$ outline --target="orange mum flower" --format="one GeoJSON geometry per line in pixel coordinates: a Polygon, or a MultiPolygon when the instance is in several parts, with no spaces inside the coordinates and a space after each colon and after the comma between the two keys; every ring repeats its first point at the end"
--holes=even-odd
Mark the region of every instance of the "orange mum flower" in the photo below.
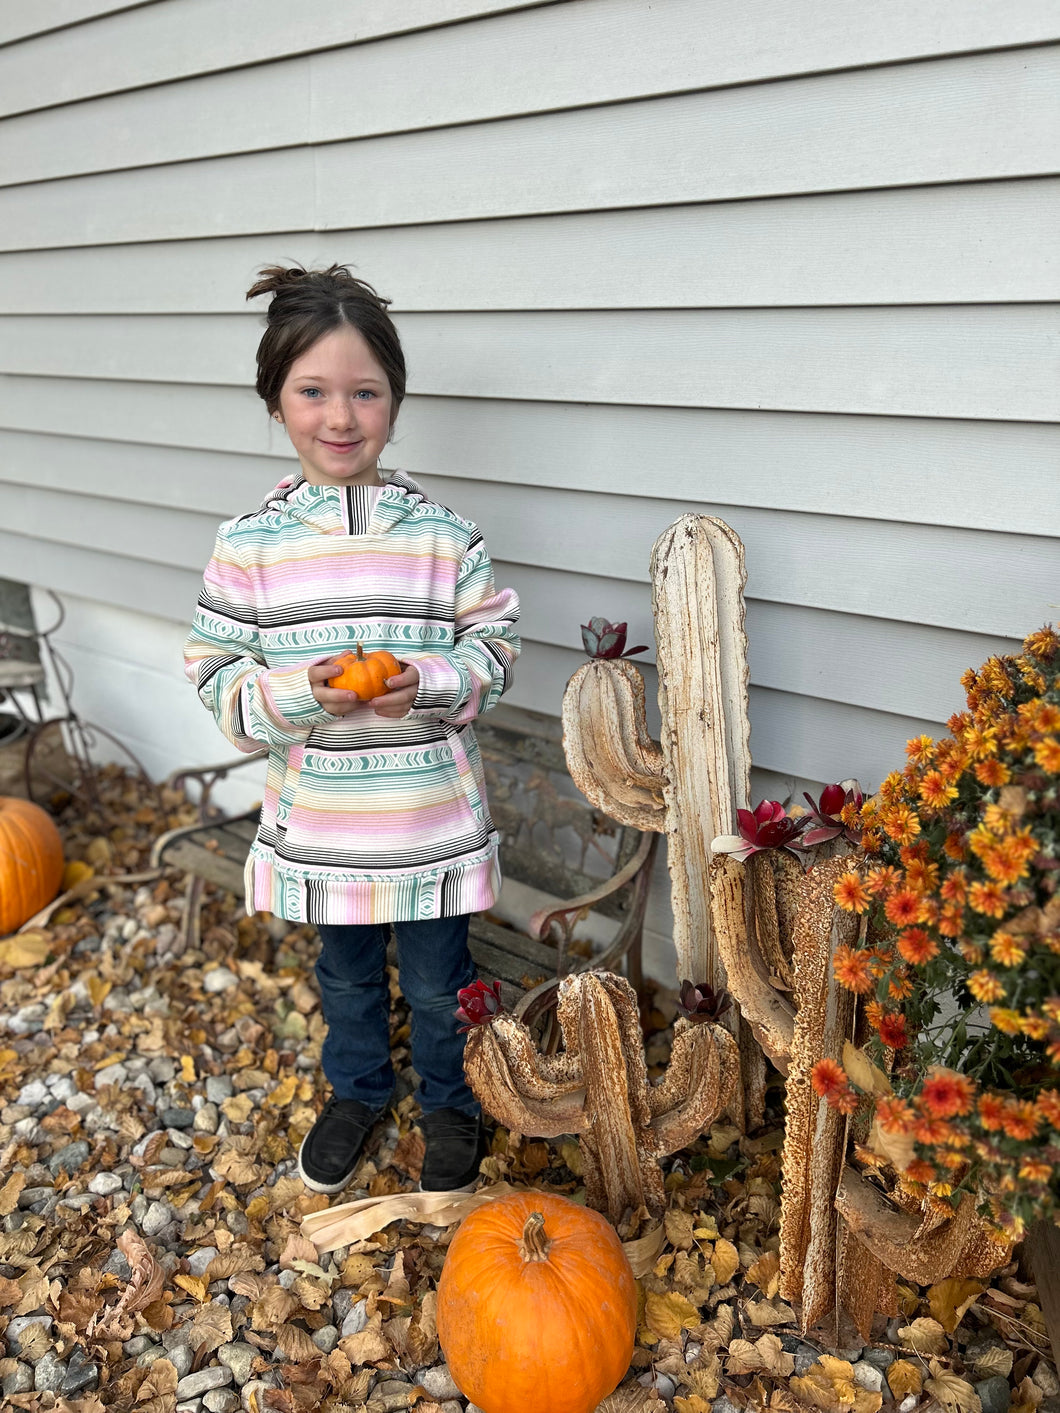
{"type": "Polygon", "coordinates": [[[853,1089],[848,1088],[844,1090],[836,1090],[826,1096],[826,1103],[832,1108],[843,1114],[849,1115],[855,1112],[860,1101],[859,1096],[853,1089]]]}
{"type": "Polygon", "coordinates": [[[884,1096],[877,1100],[875,1115],[879,1127],[886,1133],[905,1133],[911,1131],[915,1118],[913,1110],[904,1100],[891,1096],[884,1096]]]}
{"type": "Polygon", "coordinates": [[[1045,770],[1051,773],[1060,773],[1060,741],[1054,737],[1047,737],[1034,748],[1034,756],[1037,763],[1045,770]]]}
{"type": "Polygon", "coordinates": [[[1007,901],[1004,891],[999,884],[975,882],[969,888],[969,904],[976,911],[990,917],[1001,918],[1007,910],[1007,901]]]}
{"type": "Polygon", "coordinates": [[[898,927],[908,926],[918,920],[920,909],[920,901],[918,895],[908,888],[901,888],[885,902],[885,913],[888,919],[898,927]]]}
{"type": "Polygon", "coordinates": [[[905,749],[907,756],[911,762],[917,765],[926,765],[934,758],[935,745],[934,739],[927,735],[921,735],[907,741],[905,749]]]}
{"type": "Polygon", "coordinates": [[[835,902],[843,910],[860,914],[867,911],[870,901],[870,896],[861,877],[857,872],[849,871],[840,876],[834,885],[833,894],[835,902]]]}
{"type": "Polygon", "coordinates": [[[977,1001],[984,1004],[988,1004],[1001,1000],[1005,994],[1003,985],[998,978],[988,971],[980,969],[971,973],[967,979],[968,988],[977,1001]]]}
{"type": "Polygon", "coordinates": [[[978,1114],[983,1127],[989,1131],[1001,1130],[1004,1111],[1004,1101],[996,1094],[988,1093],[981,1096],[978,1101],[978,1114]]]}
{"type": "Polygon", "coordinates": [[[936,924],[938,930],[944,937],[955,937],[960,934],[962,926],[964,909],[960,903],[951,903],[945,905],[940,911],[936,924]]]}
{"type": "Polygon", "coordinates": [[[967,877],[966,870],[962,868],[954,868],[943,881],[939,890],[942,898],[949,902],[957,903],[963,905],[967,897],[967,877]]]}
{"type": "Polygon", "coordinates": [[[1049,1036],[1051,1028],[1050,1023],[1043,1017],[1032,1015],[1024,1016],[1022,1027],[1024,1034],[1036,1041],[1045,1041],[1049,1036]]]}
{"type": "Polygon", "coordinates": [[[940,1068],[932,1073],[922,1087],[920,1098],[922,1104],[932,1116],[943,1118],[969,1113],[972,1107],[975,1089],[974,1082],[967,1077],[950,1070],[940,1068]]]}
{"type": "Polygon", "coordinates": [[[884,1009],[879,1001],[873,1000],[865,1004],[864,1013],[867,1021],[874,1029],[878,1029],[879,1023],[885,1013],[884,1009]]]}
{"type": "Polygon", "coordinates": [[[903,974],[892,977],[888,987],[889,995],[892,1000],[899,1001],[906,999],[913,993],[913,982],[907,975],[903,974]]]}
{"type": "Polygon", "coordinates": [[[842,944],[835,949],[833,961],[833,972],[837,981],[846,989],[859,994],[865,994],[872,991],[874,983],[870,955],[865,952],[861,952],[842,944]]]}
{"type": "Polygon", "coordinates": [[[989,945],[991,954],[996,962],[1005,967],[1014,967],[1020,965],[1026,958],[1027,953],[1019,944],[1016,937],[1000,928],[993,936],[989,945]]]}
{"type": "Polygon", "coordinates": [[[875,897],[887,896],[897,888],[902,880],[902,872],[891,864],[870,869],[864,879],[865,885],[870,893],[875,897]]]}
{"type": "Polygon", "coordinates": [[[973,943],[966,938],[962,938],[956,949],[961,957],[970,965],[977,966],[981,963],[984,957],[983,947],[973,943]]]}
{"type": "Polygon", "coordinates": [[[914,1159],[905,1170],[904,1174],[909,1181],[924,1184],[933,1181],[936,1176],[936,1169],[929,1163],[920,1159],[914,1159]]]}
{"type": "Polygon", "coordinates": [[[1036,1102],[1036,1107],[1040,1118],[1054,1129],[1060,1131],[1060,1090],[1046,1090],[1039,1093],[1036,1102]]]}
{"type": "Polygon", "coordinates": [[[1028,636],[1023,643],[1024,651],[1038,658],[1048,661],[1060,650],[1060,637],[1051,626],[1047,625],[1028,636]]]}
{"type": "Polygon", "coordinates": [[[902,1049],[908,1042],[908,1031],[905,1017],[895,1013],[884,1014],[877,1029],[882,1043],[892,1049],[897,1050],[902,1049]]]}
{"type": "Polygon", "coordinates": [[[949,1124],[943,1119],[930,1116],[923,1116],[914,1121],[913,1132],[917,1141],[927,1146],[935,1146],[945,1143],[952,1134],[953,1130],[949,1124]]]}
{"type": "Polygon", "coordinates": [[[1011,1138],[1025,1141],[1034,1137],[1040,1122],[1034,1103],[1028,1102],[1009,1101],[1004,1104],[1001,1122],[1005,1132],[1011,1138]]]}
{"type": "Polygon", "coordinates": [[[927,773],[921,782],[919,792],[921,801],[931,809],[937,811],[942,809],[951,801],[957,798],[959,792],[956,786],[946,781],[940,771],[934,770],[927,773]]]}
{"type": "Polygon", "coordinates": [[[1018,1174],[1020,1178],[1028,1181],[1045,1183],[1051,1179],[1053,1171],[1052,1165],[1041,1160],[1028,1158],[1021,1165],[1018,1174]]]}
{"type": "Polygon", "coordinates": [[[1020,1034],[1022,1030],[1022,1017],[1019,1012],[1008,1008],[993,1007],[989,1012],[991,1023],[1005,1034],[1014,1035],[1020,1034]]]}
{"type": "Polygon", "coordinates": [[[824,1097],[838,1089],[848,1087],[848,1080],[845,1072],[840,1064],[834,1058],[825,1058],[815,1063],[811,1070],[811,1082],[812,1086],[819,1097],[824,1097]]]}
{"type": "Polygon", "coordinates": [[[905,961],[915,965],[921,965],[937,955],[939,950],[938,943],[922,928],[914,927],[901,932],[897,942],[897,949],[905,961]]]}
{"type": "Polygon", "coordinates": [[[1029,713],[1032,726],[1035,730],[1045,733],[1060,733],[1060,706],[1043,701],[1029,703],[1019,709],[1022,713],[1025,709],[1029,713]]]}
{"type": "Polygon", "coordinates": [[[1053,996],[1045,1000],[1042,1005],[1042,1009],[1045,1015],[1055,1022],[1060,1023],[1060,997],[1053,996]]]}
{"type": "Polygon", "coordinates": [[[881,824],[886,834],[895,842],[901,844],[910,843],[920,832],[920,822],[918,816],[909,806],[902,804],[893,804],[885,810],[881,818],[881,824]]]}
{"type": "Polygon", "coordinates": [[[948,857],[956,861],[961,861],[965,856],[965,837],[962,832],[952,831],[947,834],[944,846],[944,851],[948,857]]]}
{"type": "Polygon", "coordinates": [[[1007,765],[996,757],[992,757],[975,764],[975,774],[978,781],[989,788],[997,788],[1007,784],[1011,777],[1011,773],[1007,765]]]}
{"type": "Polygon", "coordinates": [[[914,890],[922,894],[930,892],[937,887],[939,870],[938,864],[918,857],[911,860],[906,869],[906,884],[914,890]]]}

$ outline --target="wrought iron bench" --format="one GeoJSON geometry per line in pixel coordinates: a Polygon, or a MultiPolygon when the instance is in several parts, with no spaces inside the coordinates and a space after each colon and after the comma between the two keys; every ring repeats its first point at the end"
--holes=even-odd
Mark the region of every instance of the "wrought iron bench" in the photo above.
{"type": "MultiPolygon", "coordinates": [[[[590,968],[616,970],[623,964],[633,986],[642,991],[641,943],[648,888],[658,835],[620,826],[579,799],[569,798],[556,788],[552,774],[567,774],[558,719],[502,705],[475,726],[486,772],[491,809],[500,837],[503,875],[558,900],[533,914],[530,936],[483,913],[472,918],[470,945],[473,957],[483,976],[501,981],[506,1004],[514,1005],[523,994],[559,975],[590,968]],[[574,941],[574,927],[591,911],[619,921],[618,930],[602,952],[591,953],[574,941]],[[607,862],[608,877],[594,877],[584,869],[588,853],[607,862]],[[576,867],[567,860],[574,838],[581,842],[581,859],[576,867]]],[[[265,756],[263,752],[213,766],[183,770],[172,774],[166,784],[177,789],[194,780],[200,788],[199,822],[167,832],[155,840],[151,866],[184,870],[189,875],[183,936],[193,946],[197,939],[204,885],[209,882],[241,898],[244,892],[243,869],[257,827],[258,809],[227,818],[211,804],[212,789],[235,769],[265,756]]]]}

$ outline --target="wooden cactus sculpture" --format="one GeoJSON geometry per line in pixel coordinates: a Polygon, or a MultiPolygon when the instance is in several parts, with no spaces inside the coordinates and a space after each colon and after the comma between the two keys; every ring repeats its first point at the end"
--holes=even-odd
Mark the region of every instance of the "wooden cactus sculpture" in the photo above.
{"type": "Polygon", "coordinates": [[[658,1159],[687,1145],[724,1110],[738,1082],[739,1054],[735,1041],[723,1027],[682,1018],[676,1022],[671,1060],[663,1080],[654,1086],[648,1082],[636,992],[624,978],[605,972],[586,972],[566,977],[559,983],[557,1011],[565,1048],[554,1055],[540,1053],[525,1023],[513,1015],[499,1014],[471,1027],[464,1056],[467,1079],[484,1109],[515,1132],[551,1137],[570,1132],[580,1135],[587,1203],[617,1223],[630,1208],[660,1212],[666,1203],[658,1159]]]}

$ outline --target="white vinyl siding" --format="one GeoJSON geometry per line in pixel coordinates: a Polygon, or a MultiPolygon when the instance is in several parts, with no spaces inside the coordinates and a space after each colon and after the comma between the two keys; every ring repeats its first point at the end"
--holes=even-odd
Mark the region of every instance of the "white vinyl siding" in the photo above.
{"type": "MultiPolygon", "coordinates": [[[[1060,595],[1060,247],[1060,0],[972,0],[851,7],[848,0],[568,0],[552,3],[159,0],[137,5],[41,0],[31,20],[0,19],[0,273],[0,573],[72,596],[65,642],[87,713],[111,717],[157,771],[222,756],[189,721],[196,704],[171,664],[219,519],[252,507],[290,464],[290,447],[251,391],[261,313],[242,298],[262,263],[346,261],[390,298],[407,351],[411,383],[389,459],[481,524],[501,574],[523,594],[526,647],[511,700],[556,715],[566,679],[582,659],[577,626],[594,613],[629,619],[632,642],[651,639],[648,558],[655,534],[686,510],[723,516],[747,545],[753,751],[759,792],[857,774],[869,787],[902,758],[906,736],[940,727],[961,704],[960,672],[1058,614],[1060,595]]],[[[650,925],[665,932],[665,896],[658,896],[650,925]]]]}

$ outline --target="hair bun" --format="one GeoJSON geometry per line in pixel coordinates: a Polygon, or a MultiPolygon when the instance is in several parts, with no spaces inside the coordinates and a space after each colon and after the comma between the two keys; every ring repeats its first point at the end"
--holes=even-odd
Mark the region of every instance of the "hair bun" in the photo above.
{"type": "Polygon", "coordinates": [[[264,267],[258,271],[259,277],[246,294],[246,299],[249,300],[263,294],[276,293],[286,286],[291,286],[306,278],[309,272],[300,265],[289,267],[276,265],[264,267]]]}
{"type": "Polygon", "coordinates": [[[371,301],[384,310],[391,300],[379,295],[372,286],[354,276],[346,265],[334,264],[323,270],[310,270],[299,264],[288,266],[277,265],[264,267],[259,271],[259,278],[247,293],[246,300],[265,294],[281,295],[298,289],[315,288],[338,297],[350,295],[371,301]]]}

